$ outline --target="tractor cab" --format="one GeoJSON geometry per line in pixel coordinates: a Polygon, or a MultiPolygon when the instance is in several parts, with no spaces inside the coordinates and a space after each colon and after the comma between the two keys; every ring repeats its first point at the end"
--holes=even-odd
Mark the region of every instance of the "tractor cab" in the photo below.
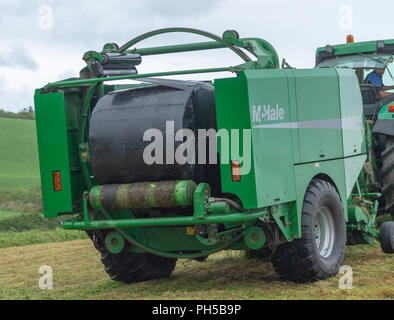
{"type": "Polygon", "coordinates": [[[394,40],[375,41],[367,42],[353,43],[353,36],[348,36],[348,44],[332,46],[328,45],[325,47],[317,49],[316,64],[316,68],[350,68],[355,70],[360,84],[364,107],[364,114],[366,118],[371,119],[379,112],[382,107],[394,102],[394,94],[386,98],[382,99],[378,96],[375,86],[366,80],[367,76],[376,69],[386,69],[385,73],[383,77],[383,81],[384,85],[389,86],[394,85],[394,80],[393,76],[394,72],[393,55],[394,57],[394,40]]]}
{"type": "MultiPolygon", "coordinates": [[[[393,182],[394,172],[394,155],[391,151],[394,146],[394,95],[378,94],[375,85],[367,82],[366,79],[370,73],[376,71],[381,74],[381,70],[376,69],[385,69],[383,76],[382,86],[391,87],[394,85],[394,66],[393,62],[394,48],[394,39],[390,40],[372,41],[355,43],[353,36],[348,36],[346,44],[332,46],[330,45],[317,49],[316,58],[316,68],[335,68],[340,69],[349,68],[355,70],[359,82],[363,104],[363,111],[366,121],[365,126],[371,151],[368,162],[370,167],[374,167],[375,177],[369,183],[372,191],[384,194],[380,201],[381,201],[382,212],[391,213],[394,220],[394,186],[393,182]],[[372,157],[373,153],[376,158],[372,157]]],[[[380,82],[381,75],[373,74],[369,79],[376,84],[380,82]],[[371,79],[375,76],[375,80],[371,79]]],[[[353,96],[361,94],[354,92],[353,96]]],[[[382,90],[386,92],[390,93],[390,90],[382,90]]]]}

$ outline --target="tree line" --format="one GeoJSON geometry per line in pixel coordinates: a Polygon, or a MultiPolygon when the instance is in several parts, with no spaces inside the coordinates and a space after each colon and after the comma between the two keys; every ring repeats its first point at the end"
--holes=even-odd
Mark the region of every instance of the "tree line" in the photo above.
{"type": "Polygon", "coordinates": [[[6,111],[2,109],[0,109],[0,117],[8,118],[23,119],[35,120],[35,115],[33,107],[29,106],[21,109],[17,112],[6,111]]]}

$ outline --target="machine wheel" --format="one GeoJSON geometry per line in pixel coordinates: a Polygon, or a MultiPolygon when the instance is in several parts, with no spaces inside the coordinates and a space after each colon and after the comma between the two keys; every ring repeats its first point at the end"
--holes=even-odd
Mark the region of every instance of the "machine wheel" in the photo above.
{"type": "Polygon", "coordinates": [[[382,189],[386,203],[385,212],[390,213],[394,219],[394,137],[390,136],[386,136],[385,148],[381,155],[382,159],[382,166],[381,177],[383,186],[382,189]]]}
{"type": "Polygon", "coordinates": [[[394,221],[390,221],[382,224],[380,230],[380,235],[379,239],[383,253],[392,254],[394,253],[394,221]]]}
{"type": "Polygon", "coordinates": [[[257,250],[246,250],[245,255],[248,260],[251,259],[257,259],[263,261],[269,261],[273,250],[267,247],[264,247],[264,248],[257,250]]]}
{"type": "Polygon", "coordinates": [[[272,261],[275,270],[281,278],[292,281],[301,283],[312,282],[328,278],[337,274],[344,258],[346,243],[346,229],[343,206],[339,196],[333,185],[326,181],[319,179],[315,179],[310,184],[305,195],[302,212],[302,238],[279,246],[275,252],[272,261]]]}
{"type": "Polygon", "coordinates": [[[193,260],[197,261],[198,262],[205,262],[208,258],[208,256],[203,256],[201,257],[200,257],[192,259],[193,260]]]}
{"type": "Polygon", "coordinates": [[[102,254],[101,260],[104,266],[104,269],[108,274],[112,280],[128,283],[138,282],[164,278],[169,278],[176,265],[176,259],[171,259],[157,256],[147,253],[136,253],[124,252],[120,254],[112,254],[108,252],[102,254]]]}
{"type": "Polygon", "coordinates": [[[129,251],[127,245],[121,253],[117,254],[110,253],[101,242],[103,242],[93,233],[88,233],[92,240],[96,248],[101,254],[101,261],[104,265],[104,269],[112,280],[128,283],[139,282],[170,277],[171,274],[175,268],[177,259],[166,258],[147,253],[133,253],[129,251]]]}

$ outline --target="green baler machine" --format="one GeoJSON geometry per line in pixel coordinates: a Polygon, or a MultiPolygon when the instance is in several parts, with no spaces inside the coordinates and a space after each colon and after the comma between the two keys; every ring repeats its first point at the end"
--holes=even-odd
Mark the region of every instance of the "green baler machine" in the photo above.
{"type": "Polygon", "coordinates": [[[146,33],[120,47],[113,43],[106,44],[101,52],[88,51],[84,56],[87,66],[80,72],[80,78],[51,83],[36,91],[35,100],[44,213],[49,218],[64,216],[63,228],[85,230],[102,256],[105,269],[112,279],[128,283],[170,276],[179,258],[202,260],[220,250],[245,250],[249,257],[269,258],[278,274],[283,278],[298,282],[317,281],[337,274],[343,261],[346,244],[369,243],[378,237],[385,252],[393,253],[393,224],[388,222],[379,234],[375,220],[379,210],[380,193],[369,190],[360,183],[369,176],[364,169],[372,147],[368,138],[371,133],[364,120],[362,99],[356,74],[350,69],[321,68],[302,70],[280,67],[277,52],[267,41],[256,38],[240,38],[237,32],[229,30],[221,37],[199,30],[184,28],[169,28],[146,33]],[[229,48],[245,62],[233,67],[139,74],[136,68],[144,56],[215,49],[229,48]],[[207,37],[214,41],[139,49],[135,47],[139,42],[153,36],[174,32],[185,32],[207,37]],[[232,72],[234,77],[216,79],[211,82],[168,80],[165,75],[232,72]],[[116,80],[139,80],[139,84],[107,84],[116,80]]]}

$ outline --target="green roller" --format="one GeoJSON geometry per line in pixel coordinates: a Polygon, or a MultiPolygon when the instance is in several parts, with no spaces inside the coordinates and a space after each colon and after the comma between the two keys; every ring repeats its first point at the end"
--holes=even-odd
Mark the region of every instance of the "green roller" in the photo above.
{"type": "Polygon", "coordinates": [[[264,245],[266,241],[266,237],[262,229],[256,226],[252,226],[247,229],[244,234],[244,240],[248,248],[255,250],[261,249],[264,245]]]}
{"type": "Polygon", "coordinates": [[[125,241],[121,234],[120,233],[116,231],[111,231],[113,232],[108,233],[105,239],[105,245],[108,251],[114,254],[118,254],[121,253],[125,246],[125,241]]]}
{"type": "Polygon", "coordinates": [[[89,193],[89,202],[93,209],[98,210],[106,210],[111,211],[115,210],[132,209],[167,208],[171,208],[189,206],[193,205],[193,194],[196,188],[196,184],[192,181],[163,181],[161,182],[145,182],[130,184],[113,184],[93,187],[89,193]]]}

